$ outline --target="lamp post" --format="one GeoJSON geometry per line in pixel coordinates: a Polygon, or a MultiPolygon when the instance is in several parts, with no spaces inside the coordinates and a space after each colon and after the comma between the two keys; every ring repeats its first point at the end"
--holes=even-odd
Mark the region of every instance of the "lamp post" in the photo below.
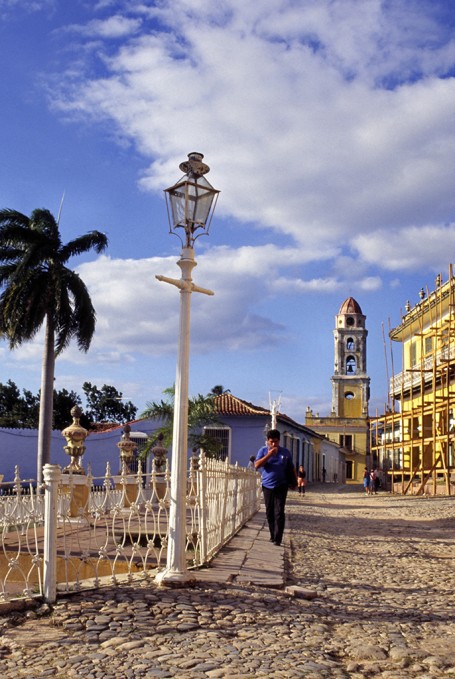
{"type": "Polygon", "coordinates": [[[188,388],[190,333],[190,301],[192,292],[198,292],[209,295],[214,295],[212,291],[194,285],[191,277],[192,271],[196,264],[193,247],[196,239],[201,235],[208,235],[219,191],[213,188],[204,176],[210,169],[202,160],[203,154],[193,152],[188,155],[188,160],[181,163],[179,167],[185,174],[175,185],[165,190],[170,229],[170,233],[178,236],[182,244],[181,256],[177,264],[181,270],[181,276],[179,280],[157,275],[157,279],[175,286],[180,290],[180,321],[174,404],[173,436],[171,472],[169,523],[169,533],[166,568],[156,576],[157,582],[161,584],[177,585],[186,583],[189,579],[185,555],[186,533],[186,495],[187,473],[188,427],[188,388]]]}

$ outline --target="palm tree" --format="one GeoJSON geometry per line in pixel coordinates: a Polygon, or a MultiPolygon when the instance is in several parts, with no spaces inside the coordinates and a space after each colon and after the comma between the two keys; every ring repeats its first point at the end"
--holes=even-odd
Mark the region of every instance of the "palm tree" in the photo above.
{"type": "Polygon", "coordinates": [[[58,223],[47,209],[35,209],[29,217],[15,210],[3,209],[0,213],[0,286],[3,290],[0,296],[0,333],[7,341],[12,349],[33,338],[44,324],[45,336],[42,369],[38,442],[37,479],[41,482],[43,465],[49,462],[52,425],[55,360],[74,336],[81,351],[88,351],[95,329],[95,312],[88,291],[80,276],[65,266],[70,258],[93,249],[99,254],[107,247],[107,236],[99,231],[92,231],[65,244],[62,243],[58,223]]]}
{"type": "MultiPolygon", "coordinates": [[[[215,397],[213,393],[206,396],[199,394],[195,397],[190,397],[188,405],[188,415],[189,445],[193,448],[202,448],[209,457],[217,457],[220,450],[220,443],[203,432],[203,426],[219,424],[215,407],[215,397]]],[[[160,420],[164,423],[156,432],[163,435],[163,446],[168,447],[172,444],[174,409],[175,386],[163,390],[166,399],[159,402],[149,402],[140,417],[160,420]]],[[[152,440],[145,447],[141,455],[145,458],[150,451],[154,441],[152,440]]]]}
{"type": "Polygon", "coordinates": [[[216,396],[218,396],[231,393],[229,389],[225,389],[223,385],[215,385],[211,390],[210,394],[216,396]]]}

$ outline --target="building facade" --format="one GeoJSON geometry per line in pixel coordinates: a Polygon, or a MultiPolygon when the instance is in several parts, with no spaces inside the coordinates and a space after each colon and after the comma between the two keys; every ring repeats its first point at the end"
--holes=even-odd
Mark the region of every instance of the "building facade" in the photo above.
{"type": "MultiPolygon", "coordinates": [[[[344,482],[344,456],[339,446],[329,446],[322,435],[280,413],[273,414],[270,410],[255,405],[228,393],[215,397],[218,425],[205,428],[207,433],[218,439],[221,444],[221,457],[231,463],[247,466],[250,457],[256,454],[259,448],[265,444],[267,430],[274,424],[281,434],[281,444],[290,450],[296,467],[301,464],[305,466],[308,482],[322,479],[322,468],[327,470],[327,481],[344,482]]],[[[37,430],[0,429],[0,447],[9,453],[2,461],[0,472],[8,483],[14,479],[16,464],[22,479],[34,479],[36,475],[37,430]]],[[[115,425],[105,431],[89,433],[85,441],[86,449],[81,463],[86,470],[90,467],[92,474],[98,483],[102,483],[108,462],[113,474],[118,474],[121,468],[118,444],[122,437],[124,425],[115,425]]],[[[156,440],[161,421],[149,419],[140,419],[129,423],[131,430],[130,437],[139,451],[147,439],[156,440]]],[[[65,440],[60,431],[53,431],[51,442],[51,462],[66,467],[70,461],[64,450],[65,440]]],[[[146,470],[150,470],[152,456],[148,457],[146,470]]],[[[133,460],[130,467],[133,472],[138,466],[133,460]]],[[[169,450],[168,461],[172,457],[169,450]]]]}
{"type": "Polygon", "coordinates": [[[365,465],[371,465],[370,452],[369,418],[368,407],[370,395],[370,379],[367,374],[367,340],[366,317],[357,301],[350,296],[344,301],[335,317],[334,342],[334,371],[331,379],[332,387],[332,403],[330,417],[320,417],[318,413],[314,414],[311,408],[307,407],[305,423],[308,427],[324,435],[333,442],[341,446],[346,455],[346,481],[361,483],[365,465]]]}
{"type": "Polygon", "coordinates": [[[210,428],[208,433],[222,436],[226,442],[225,455],[231,463],[237,462],[241,465],[246,466],[251,455],[255,454],[266,443],[266,433],[272,426],[281,432],[281,444],[290,450],[295,467],[303,465],[306,471],[308,482],[322,480],[322,468],[327,470],[327,481],[333,481],[335,477],[340,483],[344,482],[344,455],[339,446],[331,444],[320,434],[282,413],[273,413],[269,410],[243,400],[227,393],[216,397],[215,404],[220,425],[210,428]]]}
{"type": "Polygon", "coordinates": [[[393,343],[399,343],[402,360],[402,371],[391,376],[388,406],[383,415],[371,420],[372,449],[383,467],[387,472],[391,488],[402,493],[454,494],[454,486],[450,480],[454,470],[455,414],[455,279],[450,266],[448,281],[443,283],[441,274],[437,277],[434,290],[427,295],[422,288],[419,301],[413,308],[408,302],[401,323],[390,331],[390,338],[393,343]]]}

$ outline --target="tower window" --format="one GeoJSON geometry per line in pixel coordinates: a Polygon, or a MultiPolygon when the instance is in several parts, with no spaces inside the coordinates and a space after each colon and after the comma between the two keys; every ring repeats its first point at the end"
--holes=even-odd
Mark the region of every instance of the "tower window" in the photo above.
{"type": "Polygon", "coordinates": [[[351,400],[355,398],[355,397],[354,393],[349,391],[350,392],[345,392],[344,396],[346,399],[351,400]]]}
{"type": "Polygon", "coordinates": [[[340,445],[350,451],[352,451],[353,440],[352,439],[352,435],[340,435],[340,445]]]}
{"type": "Polygon", "coordinates": [[[353,338],[352,337],[348,337],[346,343],[346,348],[349,350],[354,350],[355,348],[355,343],[353,338]]]}
{"type": "Polygon", "coordinates": [[[349,326],[353,326],[354,324],[354,320],[353,318],[349,316],[346,320],[346,324],[349,326]]]}
{"type": "Polygon", "coordinates": [[[356,373],[356,360],[354,356],[351,355],[347,357],[346,362],[346,374],[351,375],[352,375],[356,373]]]}

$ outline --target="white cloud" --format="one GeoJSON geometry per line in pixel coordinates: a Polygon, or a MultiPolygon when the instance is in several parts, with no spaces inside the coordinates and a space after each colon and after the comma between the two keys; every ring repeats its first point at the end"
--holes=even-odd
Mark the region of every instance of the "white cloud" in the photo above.
{"type": "Polygon", "coordinates": [[[136,34],[140,28],[141,24],[140,19],[129,18],[119,15],[115,15],[103,20],[91,20],[85,25],[71,25],[66,28],[66,31],[78,33],[91,38],[115,39],[122,38],[136,34]]]}
{"type": "Polygon", "coordinates": [[[46,12],[48,15],[52,15],[56,8],[57,0],[0,0],[0,21],[14,23],[20,18],[22,14],[26,15],[31,14],[35,15],[42,12],[46,12]]]}
{"type": "MultiPolygon", "coordinates": [[[[214,297],[193,293],[191,301],[191,337],[192,353],[201,355],[207,352],[248,351],[273,347],[290,339],[289,331],[270,312],[272,300],[287,294],[303,294],[310,292],[318,295],[336,292],[345,293],[346,281],[329,277],[305,280],[284,275],[293,264],[300,265],[306,261],[304,250],[280,248],[270,245],[256,248],[248,247],[239,248],[217,247],[198,254],[193,279],[196,285],[214,290],[214,297]]],[[[153,258],[133,260],[122,260],[101,256],[94,262],[85,263],[77,268],[88,288],[97,314],[97,327],[90,351],[90,359],[98,364],[112,365],[134,363],[141,356],[175,356],[180,312],[178,291],[174,286],[155,280],[157,273],[177,280],[181,275],[175,258],[153,258]]],[[[362,276],[356,282],[356,288],[365,291],[377,290],[381,285],[381,279],[371,276],[362,276]]],[[[72,343],[64,355],[65,360],[77,364],[85,363],[87,359],[72,343]]]]}
{"type": "Polygon", "coordinates": [[[447,262],[455,250],[455,225],[428,225],[421,227],[412,226],[402,229],[379,230],[367,235],[360,235],[354,239],[354,245],[357,249],[361,258],[367,263],[376,264],[380,256],[382,267],[391,271],[413,271],[423,267],[437,271],[441,262],[447,262]]]}
{"type": "MultiPolygon", "coordinates": [[[[437,77],[455,63],[455,44],[441,22],[437,23],[429,6],[416,7],[404,0],[387,9],[379,0],[334,2],[310,0],[304,3],[270,1],[256,5],[229,0],[224,3],[178,1],[153,4],[144,2],[128,4],[130,18],[120,14],[117,5],[111,18],[89,23],[87,29],[104,27],[106,36],[123,26],[137,31],[142,20],[142,31],[113,52],[106,49],[102,60],[108,74],[102,77],[89,71],[66,82],[55,105],[63,112],[109,120],[126,139],[133,140],[140,152],[153,159],[140,181],[144,188],[158,190],[175,180],[175,168],[189,148],[202,150],[213,169],[213,184],[223,189],[217,212],[281,232],[312,252],[313,258],[333,256],[341,243],[347,248],[384,228],[403,229],[411,224],[424,235],[427,222],[445,221],[455,208],[453,181],[455,173],[455,79],[437,77]],[[157,19],[169,29],[157,33],[157,19]]],[[[377,264],[382,267],[384,258],[377,250],[377,264]]]]}
{"type": "MultiPolygon", "coordinates": [[[[174,258],[154,258],[134,260],[114,260],[102,255],[97,261],[83,264],[77,269],[90,292],[97,315],[97,328],[90,351],[102,362],[116,362],[138,354],[155,356],[175,354],[179,319],[179,298],[177,288],[154,278],[157,273],[177,280],[181,274],[174,258]]],[[[198,266],[193,275],[195,284],[215,290],[215,298],[193,293],[191,302],[192,334],[192,352],[199,353],[212,350],[252,349],[256,347],[275,344],[284,338],[283,327],[257,312],[256,307],[268,297],[269,286],[264,275],[263,253],[260,247],[258,257],[252,247],[247,258],[237,257],[233,250],[228,258],[226,248],[214,249],[208,254],[202,254],[197,258],[198,266]]],[[[66,359],[78,360],[77,347],[71,347],[65,354],[66,359]]]]}
{"type": "Polygon", "coordinates": [[[12,10],[16,11],[21,10],[25,12],[37,12],[49,9],[55,7],[56,0],[0,0],[0,13],[6,12],[12,10]]]}
{"type": "MultiPolygon", "coordinates": [[[[226,227],[226,237],[198,241],[194,283],[215,290],[215,297],[192,296],[191,343],[193,374],[202,390],[209,375],[224,375],[209,382],[241,383],[252,401],[268,392],[271,366],[285,388],[289,409],[303,413],[297,397],[303,388],[311,396],[304,398],[324,411],[332,364],[332,319],[342,299],[352,292],[370,317],[386,316],[409,295],[406,291],[414,270],[423,278],[416,289],[433,277],[427,270],[445,270],[453,245],[455,156],[455,100],[453,19],[447,2],[427,0],[261,0],[260,4],[241,0],[97,0],[93,3],[76,2],[71,13],[57,12],[49,22],[54,2],[0,2],[0,10],[36,7],[49,10],[34,37],[53,31],[37,65],[41,75],[50,62],[65,65],[52,77],[51,95],[60,115],[94,125],[94,140],[100,132],[124,145],[121,153],[130,172],[142,157],[143,170],[138,180],[143,189],[158,192],[176,180],[176,168],[190,150],[201,150],[212,169],[208,179],[222,191],[216,213],[226,227]],[[231,242],[238,246],[212,247],[213,242],[231,242]],[[326,365],[326,385],[320,374],[326,365]],[[72,24],[61,26],[64,15],[72,24]]],[[[79,267],[97,309],[98,323],[92,347],[86,356],[72,343],[59,359],[56,386],[75,385],[78,373],[96,383],[131,384],[131,391],[154,399],[173,381],[180,300],[177,289],[155,280],[155,273],[179,278],[176,258],[114,259],[106,257],[79,267]]],[[[5,374],[15,365],[19,374],[40,372],[42,336],[11,354],[4,352],[5,374]]],[[[109,164],[110,146],[101,144],[94,149],[109,164]]],[[[382,354],[382,337],[379,350],[372,348],[369,370],[382,354]]],[[[130,237],[117,232],[113,218],[111,243],[130,237]]],[[[157,240],[155,253],[162,251],[161,240],[157,240]]],[[[106,172],[105,186],[113,179],[106,172]]]]}
{"type": "Polygon", "coordinates": [[[295,292],[335,292],[343,288],[340,281],[334,278],[314,278],[310,280],[303,280],[300,278],[291,279],[291,278],[280,277],[275,280],[272,285],[273,290],[280,293],[295,292]]]}

